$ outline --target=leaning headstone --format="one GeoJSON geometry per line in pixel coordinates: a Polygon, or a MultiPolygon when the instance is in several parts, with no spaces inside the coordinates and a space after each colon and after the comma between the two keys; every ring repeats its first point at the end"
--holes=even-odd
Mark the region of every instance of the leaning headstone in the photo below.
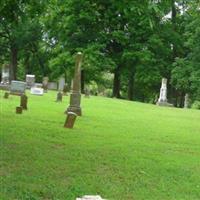
{"type": "Polygon", "coordinates": [[[65,83],[65,78],[63,77],[62,76],[59,80],[58,85],[58,89],[59,91],[63,91],[65,83]]]}
{"type": "Polygon", "coordinates": [[[189,108],[190,101],[189,98],[189,94],[186,94],[185,97],[184,104],[184,108],[189,108]]]}
{"type": "Polygon", "coordinates": [[[83,115],[82,114],[80,105],[81,101],[80,85],[81,73],[81,68],[82,60],[83,56],[81,52],[79,52],[78,54],[77,52],[75,63],[75,69],[73,83],[73,87],[72,92],[70,96],[70,104],[65,113],[72,112],[76,113],[79,116],[83,115]]]}
{"type": "Polygon", "coordinates": [[[35,75],[27,74],[26,76],[26,80],[27,88],[30,88],[34,86],[35,82],[35,75]]]}
{"type": "Polygon", "coordinates": [[[63,93],[59,92],[58,91],[57,96],[56,102],[62,102],[62,94],[63,93]]]}
{"type": "Polygon", "coordinates": [[[26,95],[21,95],[20,102],[20,106],[23,108],[21,109],[27,110],[27,106],[28,98],[26,95]]]}
{"type": "Polygon", "coordinates": [[[23,107],[20,106],[16,107],[16,114],[22,114],[22,108],[23,107]]]}
{"type": "Polygon", "coordinates": [[[11,81],[10,92],[10,94],[16,95],[20,95],[18,96],[25,94],[26,87],[26,83],[21,81],[11,81]]]}
{"type": "Polygon", "coordinates": [[[57,90],[58,89],[57,82],[48,82],[48,89],[51,90],[57,90]]]}
{"type": "Polygon", "coordinates": [[[76,198],[76,200],[104,200],[106,199],[102,199],[101,196],[97,195],[96,196],[90,195],[86,195],[80,198],[76,198]]]}
{"type": "Polygon", "coordinates": [[[63,95],[67,95],[67,84],[65,84],[63,88],[63,95]]]}
{"type": "Polygon", "coordinates": [[[49,78],[47,77],[43,77],[42,88],[43,88],[45,93],[47,92],[48,88],[48,84],[49,78]]]}
{"type": "Polygon", "coordinates": [[[67,116],[64,126],[66,128],[73,128],[77,115],[77,114],[73,112],[69,112],[68,111],[67,116]]]}
{"type": "Polygon", "coordinates": [[[44,89],[42,88],[32,87],[30,91],[31,94],[36,95],[42,96],[44,93],[44,89]]]}
{"type": "Polygon", "coordinates": [[[160,95],[158,100],[157,105],[162,106],[173,106],[173,105],[168,103],[167,96],[167,80],[168,79],[164,78],[162,80],[161,90],[160,88],[160,95]]]}
{"type": "Polygon", "coordinates": [[[7,92],[4,93],[4,98],[7,99],[9,98],[9,93],[7,92]]]}
{"type": "Polygon", "coordinates": [[[2,85],[8,85],[9,83],[9,66],[8,65],[4,65],[2,69],[2,73],[1,82],[2,85]]]}

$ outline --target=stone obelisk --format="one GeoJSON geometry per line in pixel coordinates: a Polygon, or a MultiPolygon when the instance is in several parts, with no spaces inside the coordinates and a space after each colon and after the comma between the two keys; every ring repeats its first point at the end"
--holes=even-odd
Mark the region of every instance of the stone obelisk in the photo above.
{"type": "Polygon", "coordinates": [[[70,104],[65,113],[72,112],[76,113],[79,116],[83,115],[82,114],[80,105],[81,101],[81,94],[80,90],[81,78],[81,67],[83,55],[81,52],[78,52],[76,56],[75,63],[75,67],[73,83],[72,91],[70,95],[70,104]]]}

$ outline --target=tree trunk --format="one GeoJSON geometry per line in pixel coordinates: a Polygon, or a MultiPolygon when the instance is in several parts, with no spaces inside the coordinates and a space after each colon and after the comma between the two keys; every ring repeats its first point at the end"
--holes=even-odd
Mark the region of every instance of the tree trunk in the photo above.
{"type": "Polygon", "coordinates": [[[11,56],[10,71],[10,81],[18,79],[17,78],[17,58],[18,52],[17,48],[13,47],[11,47],[11,56]]]}
{"type": "Polygon", "coordinates": [[[114,72],[114,76],[113,87],[113,92],[112,96],[118,98],[122,97],[120,95],[120,66],[117,66],[114,72]]]}
{"type": "Polygon", "coordinates": [[[134,77],[135,73],[134,70],[131,70],[129,79],[128,84],[128,100],[133,100],[134,86],[134,77]]]}

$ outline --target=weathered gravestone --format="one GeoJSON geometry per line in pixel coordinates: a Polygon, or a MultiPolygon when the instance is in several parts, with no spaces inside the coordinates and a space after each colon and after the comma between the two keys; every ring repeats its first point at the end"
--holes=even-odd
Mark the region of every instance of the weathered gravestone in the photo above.
{"type": "Polygon", "coordinates": [[[28,108],[27,107],[28,97],[27,96],[23,94],[22,96],[21,94],[20,103],[20,107],[22,107],[22,109],[27,110],[28,108]]]}
{"type": "Polygon", "coordinates": [[[56,102],[62,102],[62,93],[60,91],[57,93],[57,97],[56,102]]]}
{"type": "Polygon", "coordinates": [[[21,106],[17,106],[16,109],[16,114],[22,114],[22,110],[23,110],[21,106]]]}
{"type": "Polygon", "coordinates": [[[57,90],[58,89],[57,82],[48,82],[48,89],[51,90],[57,90]]]}
{"type": "Polygon", "coordinates": [[[102,199],[101,196],[97,195],[96,196],[90,195],[86,195],[80,198],[76,198],[76,200],[104,200],[106,199],[102,199]]]}
{"type": "Polygon", "coordinates": [[[43,88],[45,93],[47,92],[48,88],[48,84],[49,78],[47,77],[43,77],[42,88],[43,88]]]}
{"type": "Polygon", "coordinates": [[[63,88],[63,95],[67,95],[67,91],[68,87],[67,89],[67,84],[65,84],[63,88]]]}
{"type": "Polygon", "coordinates": [[[38,95],[41,96],[45,93],[44,92],[43,88],[33,87],[31,87],[31,89],[30,93],[34,95],[38,95]]]}
{"type": "Polygon", "coordinates": [[[161,90],[160,88],[160,95],[158,100],[157,105],[162,106],[173,106],[173,105],[168,103],[167,96],[167,80],[168,79],[164,78],[162,80],[161,90]]]}
{"type": "Polygon", "coordinates": [[[58,89],[59,91],[63,91],[65,83],[65,78],[61,77],[59,80],[58,85],[58,89]]]}
{"type": "Polygon", "coordinates": [[[9,98],[9,93],[7,92],[4,93],[4,98],[7,99],[9,98]]]}
{"type": "Polygon", "coordinates": [[[27,88],[30,88],[34,86],[35,82],[35,75],[27,74],[26,76],[26,80],[27,88]]]}
{"type": "Polygon", "coordinates": [[[73,86],[72,93],[70,95],[70,104],[66,112],[65,110],[66,115],[68,112],[73,112],[77,114],[79,116],[83,115],[82,114],[80,105],[81,101],[80,85],[81,73],[81,68],[82,60],[83,56],[81,52],[77,53],[75,61],[75,69],[73,82],[73,86]]]}
{"type": "Polygon", "coordinates": [[[85,90],[85,97],[88,98],[90,97],[90,91],[89,87],[86,87],[85,90]]]}
{"type": "Polygon", "coordinates": [[[190,104],[189,106],[190,103],[189,96],[189,94],[186,94],[185,97],[184,104],[184,108],[189,108],[190,104]]]}
{"type": "Polygon", "coordinates": [[[10,92],[10,94],[17,95],[21,96],[21,95],[25,94],[26,87],[26,83],[21,81],[11,81],[10,92]]]}
{"type": "Polygon", "coordinates": [[[77,114],[73,112],[69,112],[68,111],[67,116],[64,126],[66,128],[73,128],[77,115],[77,114]]]}

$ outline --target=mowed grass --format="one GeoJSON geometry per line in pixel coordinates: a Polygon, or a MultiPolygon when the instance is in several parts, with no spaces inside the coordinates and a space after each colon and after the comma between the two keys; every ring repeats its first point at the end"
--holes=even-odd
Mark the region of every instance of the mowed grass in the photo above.
{"type": "Polygon", "coordinates": [[[64,112],[69,102],[69,96],[65,97],[62,103],[55,103],[56,92],[49,92],[43,96],[35,96],[28,93],[28,110],[21,115],[15,114],[15,107],[19,105],[19,97],[11,96],[7,99],[3,99],[4,92],[0,91],[0,98],[0,171],[1,178],[0,193],[0,200],[73,200],[77,197],[87,194],[98,194],[110,200],[200,200],[200,112],[196,110],[191,110],[168,108],[128,101],[100,97],[82,98],[82,108],[83,116],[78,118],[73,130],[63,128],[65,117],[64,112]]]}

